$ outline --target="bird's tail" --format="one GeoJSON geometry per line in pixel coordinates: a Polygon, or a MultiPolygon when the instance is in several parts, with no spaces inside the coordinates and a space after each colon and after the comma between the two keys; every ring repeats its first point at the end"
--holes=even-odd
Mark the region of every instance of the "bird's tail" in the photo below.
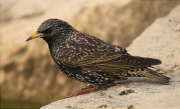
{"type": "Polygon", "coordinates": [[[159,73],[157,73],[157,72],[150,69],[146,67],[145,68],[141,68],[141,71],[138,71],[134,72],[136,76],[137,75],[143,77],[148,77],[152,79],[154,79],[165,84],[169,84],[170,80],[170,78],[163,75],[159,73]]]}

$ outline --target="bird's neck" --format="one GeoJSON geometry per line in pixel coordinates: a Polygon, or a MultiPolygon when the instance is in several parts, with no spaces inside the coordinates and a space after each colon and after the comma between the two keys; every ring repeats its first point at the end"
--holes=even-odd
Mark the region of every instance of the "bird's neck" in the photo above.
{"type": "Polygon", "coordinates": [[[51,55],[54,55],[62,44],[68,40],[71,35],[72,34],[64,34],[61,36],[59,36],[51,38],[43,38],[46,42],[48,44],[51,55]]]}
{"type": "Polygon", "coordinates": [[[70,39],[68,38],[70,38],[73,33],[74,35],[74,32],[78,31],[72,27],[73,26],[68,25],[65,27],[65,31],[67,31],[62,34],[57,35],[59,36],[49,37],[43,37],[43,38],[47,43],[48,44],[51,55],[55,55],[58,50],[62,44],[68,40],[70,39]]]}
{"type": "Polygon", "coordinates": [[[66,39],[62,39],[61,36],[59,37],[47,38],[43,38],[46,42],[48,44],[51,55],[55,54],[56,51],[61,45],[65,40],[66,39]]]}
{"type": "Polygon", "coordinates": [[[58,46],[60,46],[60,41],[59,43],[58,38],[52,38],[46,39],[45,37],[44,41],[45,40],[49,47],[50,52],[52,53],[53,50],[58,46]]]}

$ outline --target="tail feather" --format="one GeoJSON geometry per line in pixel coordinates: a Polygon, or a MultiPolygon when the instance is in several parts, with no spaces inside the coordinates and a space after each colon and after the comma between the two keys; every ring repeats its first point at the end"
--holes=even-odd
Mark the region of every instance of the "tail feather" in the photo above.
{"type": "Polygon", "coordinates": [[[120,75],[123,75],[125,77],[148,77],[159,81],[165,84],[168,84],[170,82],[170,78],[163,75],[154,71],[147,67],[152,67],[153,69],[152,65],[158,65],[162,63],[161,60],[157,59],[149,58],[134,56],[132,56],[129,54],[127,56],[126,54],[126,59],[124,62],[122,61],[119,62],[123,62],[124,65],[124,63],[128,65],[123,68],[127,71],[124,71],[120,72],[120,75]]]}
{"type": "Polygon", "coordinates": [[[157,72],[152,70],[148,68],[142,68],[147,72],[144,72],[140,71],[136,72],[136,75],[147,77],[157,80],[165,84],[169,84],[170,80],[170,78],[163,75],[159,73],[157,73],[157,72]]]}
{"type": "Polygon", "coordinates": [[[137,66],[145,66],[158,65],[162,63],[161,60],[157,59],[143,57],[135,56],[128,55],[126,56],[127,58],[127,64],[129,64],[137,66]]]}

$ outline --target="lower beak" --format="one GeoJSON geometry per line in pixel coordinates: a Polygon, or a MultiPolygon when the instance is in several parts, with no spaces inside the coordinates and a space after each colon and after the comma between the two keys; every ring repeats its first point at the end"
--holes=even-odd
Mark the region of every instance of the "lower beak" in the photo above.
{"type": "Polygon", "coordinates": [[[33,39],[40,37],[42,37],[42,36],[41,32],[40,34],[34,34],[29,37],[26,41],[26,42],[33,39]]]}

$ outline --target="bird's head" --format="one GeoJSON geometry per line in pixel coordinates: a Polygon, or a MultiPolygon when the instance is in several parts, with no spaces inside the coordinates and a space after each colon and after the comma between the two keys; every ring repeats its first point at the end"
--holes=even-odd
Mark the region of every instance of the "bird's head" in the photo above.
{"type": "Polygon", "coordinates": [[[27,41],[37,38],[42,38],[47,42],[49,41],[47,40],[56,39],[58,36],[58,38],[63,40],[63,38],[64,40],[69,32],[71,32],[69,31],[73,29],[72,28],[67,22],[57,19],[49,19],[45,21],[44,21],[39,27],[35,34],[31,35],[26,41],[27,41]],[[65,33],[66,35],[64,35],[65,33]]]}

